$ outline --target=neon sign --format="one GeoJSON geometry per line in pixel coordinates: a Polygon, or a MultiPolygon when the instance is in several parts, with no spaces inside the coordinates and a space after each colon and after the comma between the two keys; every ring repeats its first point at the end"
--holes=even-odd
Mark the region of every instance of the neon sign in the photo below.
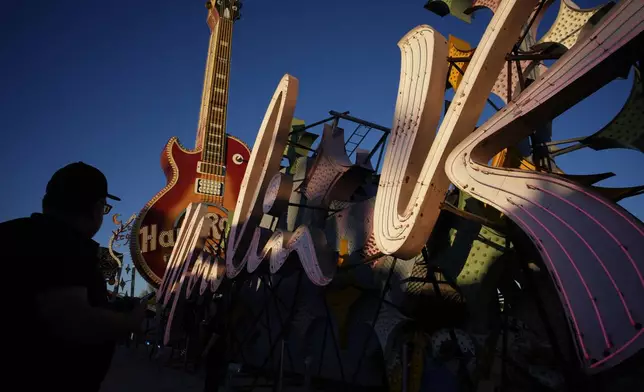
{"type": "MultiPolygon", "coordinates": [[[[543,257],[556,285],[586,372],[594,372],[614,366],[643,347],[644,304],[639,300],[644,294],[644,230],[641,224],[619,207],[562,178],[538,172],[488,167],[487,163],[494,154],[526,137],[539,122],[553,117],[573,103],[613,78],[611,59],[626,55],[620,51],[644,30],[644,8],[635,1],[621,1],[584,40],[571,48],[556,64],[511,103],[472,133],[486,100],[511,49],[538,0],[511,0],[500,3],[455,93],[455,97],[435,136],[443,100],[448,50],[447,39],[426,24],[412,29],[398,44],[401,51],[401,74],[392,132],[387,148],[374,208],[373,236],[380,252],[407,260],[417,255],[429,239],[450,183],[507,215],[527,233],[543,257]],[[589,82],[590,71],[602,68],[604,75],[589,82]]],[[[158,296],[167,302],[174,295],[173,310],[190,281],[194,287],[199,276],[215,290],[224,275],[233,279],[245,270],[253,273],[266,261],[271,273],[278,273],[291,253],[296,253],[310,281],[322,286],[332,282],[336,261],[316,218],[310,219],[292,231],[260,225],[264,214],[282,216],[288,207],[288,198],[294,190],[291,176],[278,171],[288,138],[297,96],[298,80],[286,74],[276,89],[258,133],[241,188],[229,234],[225,266],[215,258],[200,257],[207,234],[198,204],[182,227],[158,296]]],[[[320,209],[328,208],[329,194],[351,184],[350,177],[364,162],[351,162],[336,149],[337,130],[327,128],[311,170],[324,170],[329,174],[331,189],[309,185],[307,197],[320,209]]]]}

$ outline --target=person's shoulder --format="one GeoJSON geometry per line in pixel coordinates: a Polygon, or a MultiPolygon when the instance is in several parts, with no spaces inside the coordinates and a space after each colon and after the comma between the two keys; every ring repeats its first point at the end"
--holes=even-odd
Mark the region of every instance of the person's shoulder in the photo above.
{"type": "MultiPolygon", "coordinates": [[[[0,223],[0,259],[5,269],[4,274],[9,276],[20,275],[25,265],[32,264],[34,260],[37,260],[37,256],[33,251],[40,248],[33,246],[34,226],[30,217],[24,217],[0,223]]],[[[14,279],[9,279],[11,287],[14,279]]]]}
{"type": "Polygon", "coordinates": [[[0,226],[1,228],[8,227],[18,227],[31,224],[32,222],[32,217],[22,217],[20,218],[14,219],[2,222],[0,222],[0,226]]]}
{"type": "MultiPolygon", "coordinates": [[[[0,233],[2,233],[2,239],[5,241],[10,238],[17,239],[21,238],[34,239],[34,237],[42,237],[42,233],[51,230],[51,226],[50,220],[44,214],[34,213],[27,217],[19,218],[0,223],[0,233]]],[[[41,238],[37,241],[41,242],[47,238],[41,238]]]]}
{"type": "Polygon", "coordinates": [[[21,238],[30,236],[30,233],[33,231],[34,225],[33,219],[30,217],[24,217],[0,223],[0,238],[9,243],[13,240],[21,238]]]}
{"type": "Polygon", "coordinates": [[[55,236],[50,224],[47,223],[47,219],[41,214],[32,214],[31,216],[16,219],[0,223],[0,238],[4,255],[8,253],[18,252],[23,257],[28,258],[35,257],[44,250],[50,249],[56,245],[55,236]]]}

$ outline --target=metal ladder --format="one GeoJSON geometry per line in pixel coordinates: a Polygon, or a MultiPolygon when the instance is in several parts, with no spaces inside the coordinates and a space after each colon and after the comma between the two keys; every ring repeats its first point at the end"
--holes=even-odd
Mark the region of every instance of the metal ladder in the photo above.
{"type": "Polygon", "coordinates": [[[345,141],[345,151],[347,152],[347,156],[350,157],[360,145],[364,141],[365,137],[369,134],[372,129],[371,127],[367,127],[361,124],[359,124],[355,129],[349,138],[345,141]],[[359,131],[361,127],[366,127],[366,132],[360,133],[359,131]]]}

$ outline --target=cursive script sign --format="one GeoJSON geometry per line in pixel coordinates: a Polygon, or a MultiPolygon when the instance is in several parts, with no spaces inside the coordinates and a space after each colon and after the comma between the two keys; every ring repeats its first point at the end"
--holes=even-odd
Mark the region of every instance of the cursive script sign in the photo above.
{"type": "MultiPolygon", "coordinates": [[[[212,234],[213,220],[212,205],[205,203],[193,203],[186,209],[184,221],[179,230],[177,245],[173,249],[164,277],[157,293],[157,302],[166,307],[170,304],[170,310],[164,336],[164,344],[167,344],[180,329],[175,326],[181,320],[176,316],[184,301],[191,296],[196,285],[200,283],[200,292],[202,296],[208,288],[211,292],[216,292],[225,275],[225,267],[223,263],[221,241],[211,242],[215,238],[212,234]]],[[[223,209],[219,209],[215,212],[219,220],[225,220],[228,214],[223,209]]]]}
{"type": "MultiPolygon", "coordinates": [[[[644,7],[637,0],[622,0],[598,26],[523,93],[473,133],[472,132],[508,54],[512,50],[538,0],[507,0],[500,3],[467,68],[444,119],[435,135],[443,100],[448,50],[446,38],[427,25],[417,26],[400,40],[401,74],[391,137],[388,143],[374,209],[373,236],[380,252],[407,260],[419,254],[433,230],[450,182],[474,197],[499,209],[523,229],[537,247],[556,285],[583,363],[588,373],[610,368],[644,347],[644,303],[637,300],[644,295],[644,227],[623,209],[582,187],[559,177],[542,173],[490,167],[486,164],[494,154],[526,137],[541,122],[549,120],[615,77],[616,64],[629,64],[633,52],[621,49],[641,42],[644,25],[644,7]]],[[[280,172],[280,161],[287,142],[299,86],[296,78],[285,74],[276,89],[258,133],[237,202],[226,251],[226,275],[233,279],[245,269],[253,273],[268,260],[271,273],[277,273],[294,251],[310,280],[317,285],[325,285],[333,280],[335,261],[318,219],[305,220],[293,231],[260,224],[265,213],[280,218],[288,208],[287,198],[294,186],[290,176],[280,172]]],[[[195,204],[180,231],[159,298],[185,298],[184,287],[195,276],[205,276],[215,268],[217,280],[224,267],[202,254],[202,244],[205,239],[203,207],[195,204]]],[[[321,182],[310,181],[301,192],[320,209],[326,208],[333,189],[356,184],[341,180],[352,173],[347,166],[364,164],[348,162],[334,147],[340,134],[328,128],[309,173],[319,171],[329,178],[321,182]],[[319,184],[332,184],[330,190],[319,184]]]]}

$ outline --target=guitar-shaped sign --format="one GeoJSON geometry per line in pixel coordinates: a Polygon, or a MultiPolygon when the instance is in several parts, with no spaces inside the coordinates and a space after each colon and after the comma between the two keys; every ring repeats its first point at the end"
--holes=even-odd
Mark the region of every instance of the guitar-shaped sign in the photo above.
{"type": "Polygon", "coordinates": [[[163,278],[167,262],[170,255],[187,206],[195,202],[205,202],[209,204],[209,214],[213,219],[213,238],[219,239],[226,226],[229,211],[234,209],[250,154],[249,148],[240,140],[226,133],[226,120],[233,24],[240,16],[240,0],[210,0],[206,5],[208,12],[207,22],[211,31],[196,145],[194,150],[185,149],[174,136],[169,140],[161,154],[161,165],[167,179],[167,185],[146,204],[139,214],[134,225],[131,245],[132,259],[142,275],[150,284],[158,287],[163,278]]]}

